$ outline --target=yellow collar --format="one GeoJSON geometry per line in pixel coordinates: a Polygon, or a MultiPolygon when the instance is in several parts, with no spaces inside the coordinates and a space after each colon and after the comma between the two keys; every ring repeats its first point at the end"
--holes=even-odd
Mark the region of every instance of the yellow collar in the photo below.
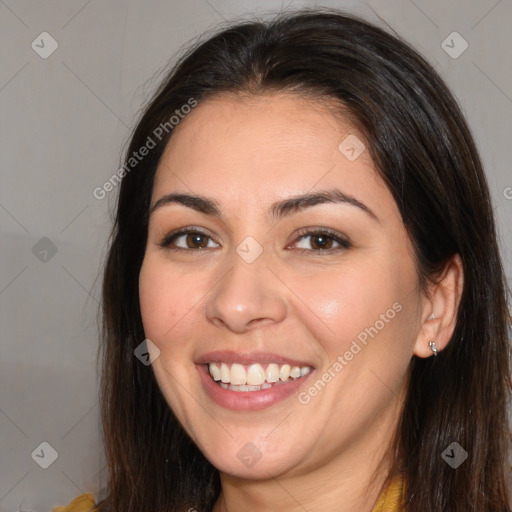
{"type": "Polygon", "coordinates": [[[402,475],[398,475],[393,480],[389,486],[382,492],[372,512],[395,512],[399,510],[399,506],[403,503],[405,492],[405,482],[402,475]]]}
{"type": "Polygon", "coordinates": [[[74,499],[70,504],[64,507],[57,507],[51,510],[53,512],[92,512],[95,504],[94,499],[92,494],[83,494],[74,499]]]}

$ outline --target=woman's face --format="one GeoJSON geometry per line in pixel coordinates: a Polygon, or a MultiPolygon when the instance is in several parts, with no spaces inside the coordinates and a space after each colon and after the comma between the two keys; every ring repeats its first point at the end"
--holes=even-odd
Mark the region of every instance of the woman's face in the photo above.
{"type": "Polygon", "coordinates": [[[351,461],[349,470],[356,470],[383,452],[396,426],[408,367],[419,332],[424,298],[419,288],[412,247],[392,196],[375,170],[357,132],[317,104],[291,95],[282,94],[244,99],[220,95],[199,105],[176,127],[155,176],[147,245],[139,280],[141,313],[146,336],[161,352],[152,365],[162,393],[186,431],[210,461],[221,471],[248,479],[305,473],[334,463],[343,472],[343,460],[351,461]]]}

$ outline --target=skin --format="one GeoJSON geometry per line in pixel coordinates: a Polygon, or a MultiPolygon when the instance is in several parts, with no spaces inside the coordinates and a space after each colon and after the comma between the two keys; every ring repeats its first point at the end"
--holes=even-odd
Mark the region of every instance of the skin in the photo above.
{"type": "Polygon", "coordinates": [[[227,95],[217,96],[199,104],[175,130],[156,173],[151,205],[168,193],[197,194],[215,199],[222,214],[219,219],[174,202],[157,209],[150,216],[147,246],[139,280],[141,312],[146,336],[161,350],[152,366],[163,395],[192,439],[221,473],[222,491],[213,511],[322,511],[335,509],[350,512],[371,511],[378,497],[391,461],[386,454],[397,424],[407,383],[407,372],[412,356],[431,357],[428,341],[433,339],[441,351],[452,335],[462,283],[461,263],[457,256],[449,262],[438,284],[425,291],[420,288],[411,242],[391,194],[375,171],[368,150],[351,162],[337,147],[351,133],[364,140],[351,125],[330,113],[324,105],[288,93],[243,98],[227,95]],[[260,411],[237,412],[217,405],[205,394],[194,361],[202,354],[215,350],[264,351],[310,362],[315,369],[300,391],[305,391],[331,367],[364,329],[373,326],[396,303],[401,309],[324,388],[305,405],[295,395],[260,411]],[[300,210],[277,221],[269,213],[270,204],[293,196],[334,188],[356,198],[374,213],[375,219],[361,208],[347,203],[327,203],[300,210]],[[207,232],[204,248],[183,236],[173,242],[177,250],[157,245],[173,230],[194,226],[207,232]],[[297,231],[305,227],[332,229],[351,242],[347,249],[328,238],[328,249],[318,249],[318,236],[298,236],[297,231]],[[250,265],[236,253],[236,247],[249,235],[264,249],[261,255],[250,265]],[[236,455],[248,441],[257,447],[262,457],[251,467],[244,466],[236,455]]]}

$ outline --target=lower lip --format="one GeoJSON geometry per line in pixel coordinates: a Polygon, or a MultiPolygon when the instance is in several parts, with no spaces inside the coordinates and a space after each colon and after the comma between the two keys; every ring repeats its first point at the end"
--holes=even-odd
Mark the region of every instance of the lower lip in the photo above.
{"type": "Polygon", "coordinates": [[[207,365],[196,365],[201,378],[203,386],[208,396],[219,405],[228,409],[239,411],[254,411],[263,409],[271,406],[297,393],[298,389],[305,383],[314,372],[314,370],[308,374],[291,382],[271,387],[263,390],[255,391],[234,391],[223,388],[212,379],[209,373],[207,365]]]}

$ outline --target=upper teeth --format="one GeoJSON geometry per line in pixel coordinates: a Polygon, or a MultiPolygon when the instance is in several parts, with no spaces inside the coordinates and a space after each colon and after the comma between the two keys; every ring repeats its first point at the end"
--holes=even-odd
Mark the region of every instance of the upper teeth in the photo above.
{"type": "Polygon", "coordinates": [[[274,363],[269,364],[265,370],[259,363],[249,365],[247,368],[238,363],[209,363],[209,373],[215,381],[220,381],[223,383],[235,385],[249,385],[260,386],[265,382],[270,383],[274,383],[280,380],[285,382],[289,377],[296,378],[306,375],[311,372],[311,367],[307,366],[302,367],[296,366],[291,366],[288,364],[279,365],[274,363]]]}

